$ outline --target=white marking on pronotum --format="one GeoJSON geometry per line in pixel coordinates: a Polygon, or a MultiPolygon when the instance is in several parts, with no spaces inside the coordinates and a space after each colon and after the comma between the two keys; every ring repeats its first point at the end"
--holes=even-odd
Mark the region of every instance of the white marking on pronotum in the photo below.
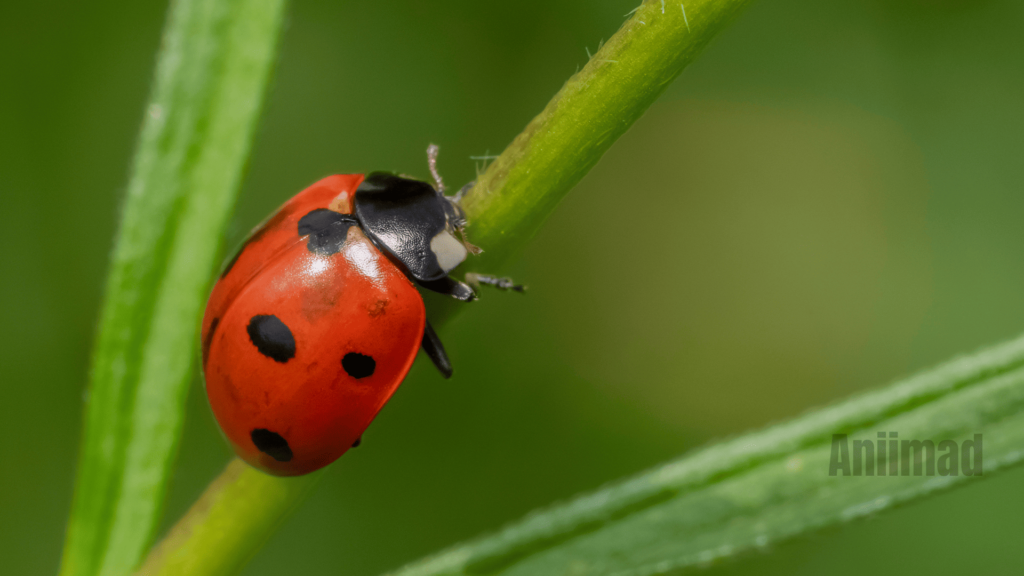
{"type": "Polygon", "coordinates": [[[684,19],[684,23],[685,23],[688,30],[690,32],[690,28],[686,14],[684,5],[681,3],[680,5],[684,19]]]}
{"type": "Polygon", "coordinates": [[[447,274],[467,258],[467,248],[458,240],[447,231],[442,231],[431,239],[430,245],[431,251],[435,254],[439,265],[447,274]]]}
{"type": "Polygon", "coordinates": [[[661,13],[664,14],[665,12],[665,0],[661,0],[661,13]]]}

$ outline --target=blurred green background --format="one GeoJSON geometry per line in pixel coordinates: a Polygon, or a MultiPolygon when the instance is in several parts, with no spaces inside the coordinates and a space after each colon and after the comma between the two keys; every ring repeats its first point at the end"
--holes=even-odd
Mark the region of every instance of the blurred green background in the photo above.
{"type": "MultiPolygon", "coordinates": [[[[356,449],[334,465],[314,495],[254,559],[245,574],[376,574],[518,518],[529,510],[648,467],[711,441],[786,418],[1024,330],[1024,5],[1018,1],[759,0],[712,44],[573,192],[517,262],[505,271],[532,288],[527,295],[487,293],[443,332],[457,372],[444,382],[423,358],[356,449]]],[[[5,2],[0,19],[0,237],[3,472],[0,476],[0,553],[6,574],[52,574],[57,569],[77,453],[85,377],[106,265],[166,8],[162,2],[5,2]]],[[[228,241],[230,245],[291,194],[326,174],[387,169],[426,176],[425,145],[441,144],[441,170],[451,185],[474,178],[475,156],[498,153],[624,18],[637,0],[336,2],[297,0],[291,4],[275,77],[228,241]]],[[[717,566],[709,574],[1017,573],[1024,564],[1024,470],[1015,470],[928,501],[717,566]]],[[[179,516],[230,458],[196,378],[164,526],[179,516]]]]}

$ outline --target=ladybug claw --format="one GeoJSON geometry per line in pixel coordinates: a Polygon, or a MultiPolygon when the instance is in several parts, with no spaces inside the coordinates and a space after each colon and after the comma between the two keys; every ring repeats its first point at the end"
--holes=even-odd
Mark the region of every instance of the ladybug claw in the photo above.
{"type": "Polygon", "coordinates": [[[458,230],[460,235],[461,241],[467,250],[469,252],[475,255],[478,255],[483,252],[483,249],[469,242],[466,236],[465,230],[462,226],[458,230]]]}

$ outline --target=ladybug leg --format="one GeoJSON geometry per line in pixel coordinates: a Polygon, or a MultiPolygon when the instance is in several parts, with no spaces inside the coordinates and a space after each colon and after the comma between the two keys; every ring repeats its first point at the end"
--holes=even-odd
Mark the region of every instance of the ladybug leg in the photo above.
{"type": "Polygon", "coordinates": [[[449,221],[458,232],[462,243],[469,253],[476,255],[482,253],[482,249],[468,241],[465,230],[467,222],[460,204],[461,200],[467,192],[473,188],[475,181],[471,181],[462,187],[456,195],[446,198],[455,208],[455,218],[449,221]]]}
{"type": "Polygon", "coordinates": [[[450,197],[451,201],[456,203],[460,203],[462,198],[471,190],[476,183],[476,181],[471,181],[464,185],[454,196],[450,197]]]}
{"type": "Polygon", "coordinates": [[[428,356],[436,367],[446,379],[451,377],[453,370],[442,343],[440,339],[432,327],[429,322],[426,323],[422,342],[422,349],[428,356]]]}
{"type": "Polygon", "coordinates": [[[476,295],[473,289],[468,285],[453,279],[450,277],[446,276],[437,280],[424,282],[419,282],[420,285],[432,291],[447,295],[464,302],[469,302],[476,299],[476,295]]]}
{"type": "Polygon", "coordinates": [[[437,168],[437,159],[439,152],[439,147],[435,144],[431,143],[428,147],[427,151],[428,157],[428,166],[432,176],[436,184],[436,190],[442,194],[445,192],[445,186],[437,168]]]}
{"type": "Polygon", "coordinates": [[[498,277],[491,275],[472,273],[467,273],[465,276],[467,282],[474,287],[479,288],[481,284],[490,285],[502,290],[511,290],[522,293],[526,290],[526,285],[516,285],[511,278],[505,277],[498,277]]]}

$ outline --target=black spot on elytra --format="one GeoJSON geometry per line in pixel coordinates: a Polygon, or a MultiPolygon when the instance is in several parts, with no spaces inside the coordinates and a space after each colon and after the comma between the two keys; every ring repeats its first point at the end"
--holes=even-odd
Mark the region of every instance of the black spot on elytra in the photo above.
{"type": "Polygon", "coordinates": [[[252,317],[247,327],[247,331],[251,341],[256,347],[260,353],[278,362],[283,363],[294,357],[296,349],[296,344],[291,331],[280,319],[273,315],[257,315],[252,317]]]}
{"type": "Polygon", "coordinates": [[[354,352],[350,352],[343,357],[342,362],[342,366],[347,373],[354,378],[359,379],[370,376],[374,373],[376,364],[374,359],[370,356],[354,352]]]}
{"type": "Polygon", "coordinates": [[[360,437],[356,439],[351,446],[353,448],[360,446],[361,442],[361,437],[360,437]]]}
{"type": "Polygon", "coordinates": [[[328,209],[321,208],[313,210],[302,217],[298,223],[298,235],[308,237],[307,247],[309,251],[322,256],[328,256],[339,252],[344,244],[349,227],[357,224],[352,217],[338,213],[328,209]]]}
{"type": "Polygon", "coordinates": [[[255,446],[261,451],[278,461],[285,462],[292,460],[293,454],[287,442],[281,435],[266,429],[258,428],[251,431],[251,438],[255,446]]]}
{"type": "Polygon", "coordinates": [[[205,371],[205,366],[206,366],[213,337],[219,324],[219,318],[214,318],[211,322],[210,326],[202,341],[202,364],[205,371]]]}

